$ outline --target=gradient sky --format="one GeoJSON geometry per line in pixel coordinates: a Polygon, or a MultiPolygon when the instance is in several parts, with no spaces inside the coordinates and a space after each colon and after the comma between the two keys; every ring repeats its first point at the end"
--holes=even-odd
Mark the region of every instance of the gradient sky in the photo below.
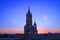
{"type": "Polygon", "coordinates": [[[26,23],[25,24],[26,20],[26,14],[28,10],[28,6],[30,6],[30,9],[32,14],[33,24],[35,19],[36,22],[37,24],[38,33],[46,33],[50,32],[55,33],[60,33],[60,1],[58,0],[0,0],[0,13],[1,11],[0,16],[0,33],[23,33],[24,27],[24,26],[26,23]]]}

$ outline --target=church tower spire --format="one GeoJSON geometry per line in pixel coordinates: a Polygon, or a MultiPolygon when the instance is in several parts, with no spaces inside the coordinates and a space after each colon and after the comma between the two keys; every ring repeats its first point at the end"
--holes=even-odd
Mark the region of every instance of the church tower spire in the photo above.
{"type": "Polygon", "coordinates": [[[30,7],[28,7],[28,11],[26,15],[26,25],[31,26],[32,26],[32,15],[30,11],[30,7]]]}

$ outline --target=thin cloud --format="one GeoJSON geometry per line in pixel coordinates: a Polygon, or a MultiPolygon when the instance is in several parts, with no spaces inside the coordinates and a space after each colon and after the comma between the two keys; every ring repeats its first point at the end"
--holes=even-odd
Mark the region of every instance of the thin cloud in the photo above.
{"type": "Polygon", "coordinates": [[[44,15],[42,15],[41,18],[44,22],[45,21],[48,19],[48,16],[44,15]]]}

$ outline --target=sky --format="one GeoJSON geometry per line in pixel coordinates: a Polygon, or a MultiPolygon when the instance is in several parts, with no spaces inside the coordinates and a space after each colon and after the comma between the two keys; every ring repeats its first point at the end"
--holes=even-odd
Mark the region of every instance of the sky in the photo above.
{"type": "Polygon", "coordinates": [[[60,0],[0,0],[0,33],[24,33],[24,26],[26,23],[26,15],[28,11],[28,6],[30,6],[30,10],[32,14],[32,19],[34,24],[34,19],[36,21],[37,25],[37,29],[39,34],[42,33],[49,33],[47,32],[56,33],[60,33],[60,0]]]}

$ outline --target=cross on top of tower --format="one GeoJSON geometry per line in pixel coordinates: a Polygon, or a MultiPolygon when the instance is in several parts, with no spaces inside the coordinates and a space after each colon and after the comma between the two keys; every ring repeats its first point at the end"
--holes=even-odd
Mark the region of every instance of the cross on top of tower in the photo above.
{"type": "Polygon", "coordinates": [[[28,11],[30,14],[30,6],[28,6],[28,11]]]}

